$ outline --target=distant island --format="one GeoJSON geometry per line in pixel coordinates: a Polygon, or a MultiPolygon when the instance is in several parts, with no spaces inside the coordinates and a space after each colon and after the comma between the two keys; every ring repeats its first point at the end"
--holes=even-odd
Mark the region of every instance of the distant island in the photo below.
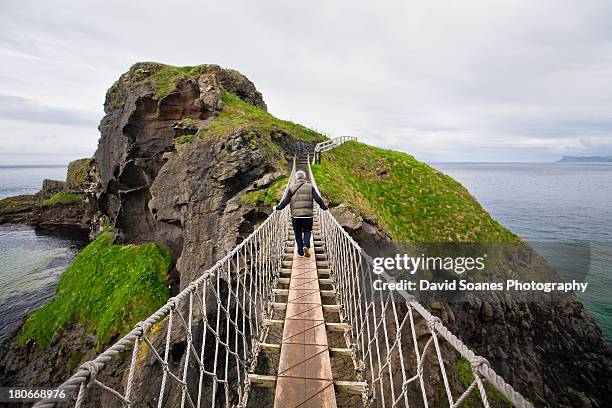
{"type": "Polygon", "coordinates": [[[612,156],[564,156],[558,161],[559,163],[564,162],[612,162],[612,156]]]}

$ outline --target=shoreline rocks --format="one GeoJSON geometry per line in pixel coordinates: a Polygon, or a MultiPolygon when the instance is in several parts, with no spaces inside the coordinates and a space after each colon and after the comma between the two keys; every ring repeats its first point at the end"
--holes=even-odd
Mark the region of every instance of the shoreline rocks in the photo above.
{"type": "Polygon", "coordinates": [[[24,195],[9,197],[0,200],[0,223],[18,223],[42,226],[76,226],[88,230],[92,225],[96,208],[95,196],[91,191],[91,186],[94,179],[94,168],[92,159],[87,158],[74,161],[69,164],[66,181],[46,179],[44,180],[40,191],[32,195],[24,195]]]}

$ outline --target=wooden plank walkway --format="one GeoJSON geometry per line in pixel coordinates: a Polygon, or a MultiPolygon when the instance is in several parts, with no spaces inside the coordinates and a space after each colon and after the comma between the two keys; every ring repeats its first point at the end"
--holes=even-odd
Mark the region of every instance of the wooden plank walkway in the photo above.
{"type": "Polygon", "coordinates": [[[282,340],[274,406],[278,408],[336,408],[336,402],[330,357],[322,305],[314,250],[311,250],[311,258],[300,257],[294,251],[287,306],[282,340]]]}

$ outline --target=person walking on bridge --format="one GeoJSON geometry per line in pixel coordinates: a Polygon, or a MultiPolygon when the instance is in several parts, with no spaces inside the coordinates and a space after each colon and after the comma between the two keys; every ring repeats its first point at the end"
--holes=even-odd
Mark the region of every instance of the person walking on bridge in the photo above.
{"type": "Polygon", "coordinates": [[[285,195],[275,210],[281,210],[290,204],[291,215],[298,255],[303,256],[310,257],[309,249],[313,223],[313,198],[323,211],[328,209],[317,191],[307,179],[304,171],[300,170],[295,173],[295,180],[289,187],[285,195]]]}

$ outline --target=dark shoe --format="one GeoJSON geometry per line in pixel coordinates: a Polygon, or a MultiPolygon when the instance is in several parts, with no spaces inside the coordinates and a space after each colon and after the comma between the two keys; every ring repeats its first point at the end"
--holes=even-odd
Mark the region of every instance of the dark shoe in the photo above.
{"type": "Polygon", "coordinates": [[[299,250],[297,251],[299,256],[302,257],[304,257],[304,251],[299,251],[299,250]]]}
{"type": "Polygon", "coordinates": [[[305,247],[304,250],[304,256],[307,258],[311,257],[310,256],[309,248],[305,247]]]}

